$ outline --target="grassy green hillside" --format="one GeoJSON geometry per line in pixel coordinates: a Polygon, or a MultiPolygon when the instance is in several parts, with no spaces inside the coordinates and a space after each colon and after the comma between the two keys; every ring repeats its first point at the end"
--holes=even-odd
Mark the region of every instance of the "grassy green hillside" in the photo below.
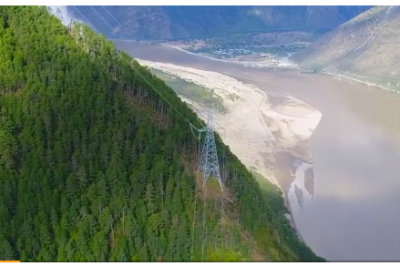
{"type": "Polygon", "coordinates": [[[215,94],[213,90],[208,88],[186,80],[180,78],[171,74],[166,73],[160,70],[150,68],[151,73],[165,82],[168,86],[172,88],[176,94],[180,95],[190,100],[206,105],[211,105],[221,112],[226,110],[222,99],[219,95],[215,94]]]}
{"type": "Polygon", "coordinates": [[[213,182],[208,183],[206,197],[196,170],[199,144],[191,132],[187,120],[199,127],[198,118],[176,95],[167,85],[125,54],[115,50],[113,44],[84,26],[76,25],[68,30],[43,7],[13,7],[1,6],[0,11],[0,241],[0,260],[19,259],[23,261],[199,261],[204,260],[247,261],[258,260],[281,261],[318,261],[322,260],[300,241],[284,216],[286,210],[279,190],[269,182],[264,185],[269,189],[262,189],[249,172],[218,138],[217,143],[224,177],[227,188],[223,196],[213,182]],[[150,88],[146,79],[162,94],[163,98],[150,88]]]}

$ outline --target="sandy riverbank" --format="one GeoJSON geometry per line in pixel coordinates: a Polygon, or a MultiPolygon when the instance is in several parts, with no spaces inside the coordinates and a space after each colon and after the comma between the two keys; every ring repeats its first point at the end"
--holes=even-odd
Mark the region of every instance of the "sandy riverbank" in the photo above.
{"type": "MultiPolygon", "coordinates": [[[[214,93],[221,97],[227,112],[214,114],[214,120],[218,125],[214,128],[221,136],[223,140],[247,167],[254,169],[282,189],[286,195],[293,180],[296,169],[296,160],[312,163],[312,158],[309,145],[309,138],[321,119],[321,113],[312,107],[292,97],[284,97],[278,98],[269,96],[264,92],[255,86],[241,82],[231,77],[214,72],[195,69],[171,64],[154,62],[143,60],[137,60],[141,64],[156,69],[194,83],[213,89],[214,93]]],[[[204,118],[207,108],[195,102],[189,102],[200,116],[204,118]]],[[[190,100],[181,97],[185,102],[190,100]]]]}
{"type": "MultiPolygon", "coordinates": [[[[397,115],[400,111],[400,98],[385,94],[374,88],[324,75],[262,68],[245,67],[238,64],[227,63],[211,60],[181,52],[164,46],[121,42],[116,42],[117,47],[127,52],[135,58],[172,64],[221,73],[235,78],[245,83],[253,84],[265,92],[270,100],[275,100],[271,97],[289,95],[307,103],[320,111],[323,115],[312,135],[311,142],[314,163],[310,165],[306,164],[294,163],[296,180],[290,184],[289,201],[297,230],[303,236],[306,243],[319,255],[331,261],[399,260],[398,243],[400,233],[394,229],[399,218],[399,213],[393,211],[400,200],[398,190],[400,183],[398,176],[400,169],[398,162],[400,157],[400,126],[397,115]],[[303,190],[303,200],[298,197],[299,189],[303,190]],[[306,180],[312,179],[315,174],[314,181],[306,184],[306,180]],[[304,209],[299,206],[302,200],[304,209]],[[298,188],[296,193],[295,184],[298,188]]],[[[280,169],[281,176],[275,174],[271,176],[278,180],[290,182],[293,168],[280,169]]],[[[283,152],[275,164],[288,165],[294,159],[283,152]]],[[[307,141],[303,141],[303,147],[307,146],[307,141]]],[[[274,99],[279,103],[281,99],[274,99]]],[[[226,136],[222,136],[227,143],[226,136]]]]}

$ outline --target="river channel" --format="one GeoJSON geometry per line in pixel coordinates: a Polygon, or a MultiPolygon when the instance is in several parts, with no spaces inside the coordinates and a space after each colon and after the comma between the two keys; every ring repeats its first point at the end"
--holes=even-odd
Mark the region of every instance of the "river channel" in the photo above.
{"type": "MultiPolygon", "coordinates": [[[[290,95],[318,109],[322,114],[322,119],[311,138],[311,148],[314,160],[313,164],[314,174],[314,193],[312,197],[303,193],[304,201],[301,208],[293,193],[289,193],[289,199],[297,229],[307,244],[319,255],[333,261],[361,260],[366,261],[387,261],[400,260],[400,99],[393,96],[382,93],[378,89],[358,84],[353,84],[329,76],[263,68],[247,67],[237,64],[208,59],[163,46],[125,42],[116,42],[117,47],[128,52],[135,58],[179,65],[222,73],[257,86],[270,95],[290,95]]],[[[295,183],[301,186],[303,174],[300,168],[295,183]]]]}

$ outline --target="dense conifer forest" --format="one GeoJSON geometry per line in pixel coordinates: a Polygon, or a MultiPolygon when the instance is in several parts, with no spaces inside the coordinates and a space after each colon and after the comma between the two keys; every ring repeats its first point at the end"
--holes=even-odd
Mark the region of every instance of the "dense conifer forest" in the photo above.
{"type": "Polygon", "coordinates": [[[197,168],[200,143],[192,133],[188,121],[197,127],[201,127],[198,118],[176,95],[167,85],[127,55],[116,50],[113,44],[84,25],[77,24],[65,27],[43,7],[18,7],[0,6],[0,259],[28,261],[297,261],[322,261],[297,236],[284,215],[286,211],[281,193],[278,188],[267,182],[261,186],[217,136],[217,143],[226,190],[222,193],[212,178],[204,190],[197,168]],[[151,83],[163,97],[146,83],[151,83]]]}

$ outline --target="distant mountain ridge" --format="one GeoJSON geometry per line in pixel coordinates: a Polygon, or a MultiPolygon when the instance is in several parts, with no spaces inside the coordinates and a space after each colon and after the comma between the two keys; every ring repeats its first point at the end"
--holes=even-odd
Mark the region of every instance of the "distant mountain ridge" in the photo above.
{"type": "Polygon", "coordinates": [[[370,8],[369,6],[252,6],[106,6],[67,6],[69,15],[84,22],[89,22],[97,29],[108,37],[133,39],[158,40],[166,40],[188,38],[208,37],[219,33],[290,30],[315,31],[326,31],[334,28],[370,8]]]}
{"type": "Polygon", "coordinates": [[[366,82],[373,83],[390,90],[400,90],[400,6],[381,6],[372,8],[340,26],[317,41],[304,50],[292,56],[291,59],[306,68],[345,75],[366,82]]]}

